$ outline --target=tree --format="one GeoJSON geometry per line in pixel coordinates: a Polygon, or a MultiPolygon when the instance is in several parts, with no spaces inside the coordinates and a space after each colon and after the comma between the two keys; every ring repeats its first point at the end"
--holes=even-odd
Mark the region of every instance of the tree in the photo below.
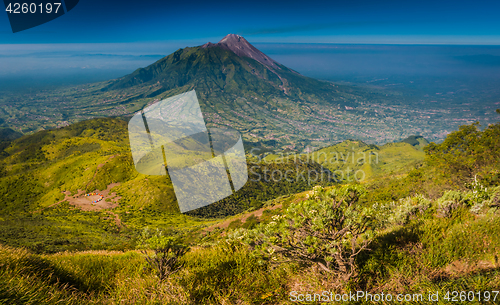
{"type": "Polygon", "coordinates": [[[145,259],[151,269],[155,270],[156,274],[161,282],[167,278],[172,274],[180,270],[185,264],[179,260],[187,253],[189,249],[186,245],[182,244],[178,238],[164,236],[162,232],[158,229],[156,230],[155,234],[151,234],[147,226],[143,231],[140,242],[139,247],[145,256],[145,259]],[[150,256],[147,250],[154,250],[154,255],[150,256]]]}
{"type": "Polygon", "coordinates": [[[260,225],[254,230],[236,230],[231,237],[241,240],[253,247],[259,254],[269,258],[271,262],[279,263],[288,261],[292,261],[308,264],[315,264],[324,272],[328,274],[335,274],[346,281],[357,276],[356,256],[368,246],[371,240],[368,231],[368,226],[371,221],[368,208],[361,211],[355,206],[364,191],[359,185],[348,185],[328,191],[319,186],[315,187],[307,200],[290,205],[283,215],[273,216],[273,221],[267,224],[260,225]]]}
{"type": "Polygon", "coordinates": [[[456,187],[464,188],[466,184],[470,184],[476,176],[481,179],[496,173],[497,169],[500,164],[500,123],[490,125],[481,132],[478,122],[469,125],[460,126],[459,130],[455,131],[448,135],[444,141],[440,144],[430,143],[425,149],[427,163],[431,166],[446,180],[447,180],[456,187]]]}

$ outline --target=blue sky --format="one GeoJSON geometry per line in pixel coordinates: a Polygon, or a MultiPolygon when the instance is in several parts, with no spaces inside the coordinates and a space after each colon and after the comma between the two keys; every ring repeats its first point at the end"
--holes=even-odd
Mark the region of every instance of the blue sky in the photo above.
{"type": "Polygon", "coordinates": [[[229,32],[245,36],[251,42],[360,43],[445,44],[500,44],[500,1],[405,1],[401,0],[301,1],[159,1],[155,0],[135,1],[128,0],[116,1],[80,0],[79,4],[64,16],[37,27],[17,33],[11,31],[6,12],[0,14],[0,44],[98,43],[167,43],[180,46],[197,45],[209,41],[216,42],[229,32]]]}

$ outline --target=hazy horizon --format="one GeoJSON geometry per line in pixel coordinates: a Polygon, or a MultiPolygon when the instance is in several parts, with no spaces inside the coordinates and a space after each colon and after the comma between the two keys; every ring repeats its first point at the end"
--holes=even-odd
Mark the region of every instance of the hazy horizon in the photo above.
{"type": "MultiPolygon", "coordinates": [[[[474,81],[483,79],[500,80],[500,46],[428,45],[343,44],[305,43],[262,43],[254,42],[255,46],[274,59],[306,76],[332,81],[362,83],[380,78],[403,77],[435,78],[439,77],[474,81]]],[[[16,89],[20,90],[80,84],[118,78],[150,64],[182,47],[177,43],[159,43],[107,44],[45,44],[41,47],[35,44],[25,45],[11,45],[6,48],[0,48],[0,90],[16,89]]]]}

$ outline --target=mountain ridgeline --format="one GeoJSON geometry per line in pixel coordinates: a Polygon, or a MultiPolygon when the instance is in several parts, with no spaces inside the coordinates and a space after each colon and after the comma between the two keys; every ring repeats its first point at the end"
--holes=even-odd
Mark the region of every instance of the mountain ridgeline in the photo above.
{"type": "MultiPolygon", "coordinates": [[[[186,228],[200,224],[197,219],[179,213],[173,188],[169,179],[164,176],[147,176],[139,173],[135,170],[128,142],[127,122],[116,117],[83,121],[63,128],[40,132],[7,142],[0,152],[0,196],[4,199],[0,205],[0,242],[17,246],[26,246],[37,251],[54,251],[81,248],[84,243],[92,244],[93,234],[104,234],[106,230],[115,230],[108,235],[110,244],[127,243],[123,238],[113,239],[127,229],[162,225],[178,230],[177,224],[182,223],[186,228]],[[97,190],[105,195],[105,202],[99,205],[91,205],[82,195],[97,190]],[[82,225],[93,229],[92,234],[79,233],[82,225]],[[56,232],[47,228],[66,227],[71,228],[56,232]],[[35,242],[27,235],[28,231],[38,236],[35,242]],[[110,219],[109,214],[119,219],[118,226],[110,219]],[[78,234],[83,234],[77,241],[72,238],[78,234]]],[[[280,196],[297,193],[308,189],[315,185],[331,185],[343,180],[342,173],[352,176],[361,169],[366,172],[366,179],[392,171],[396,172],[423,159],[423,153],[405,142],[381,147],[360,142],[346,141],[337,145],[325,148],[309,156],[305,155],[275,162],[268,162],[269,156],[262,163],[250,155],[248,161],[249,180],[244,187],[231,196],[205,207],[190,211],[188,215],[206,218],[222,217],[261,207],[267,201],[280,196]],[[374,155],[377,159],[367,157],[365,164],[360,164],[358,157],[374,155]],[[279,179],[276,173],[288,173],[286,178],[279,179]],[[346,158],[337,162],[330,161],[336,156],[346,158]],[[320,179],[317,173],[326,173],[320,179]]]]}

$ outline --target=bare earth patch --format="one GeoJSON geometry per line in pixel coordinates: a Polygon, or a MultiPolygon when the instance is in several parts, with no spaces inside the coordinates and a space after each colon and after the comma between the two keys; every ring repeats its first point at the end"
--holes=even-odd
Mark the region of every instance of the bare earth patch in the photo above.
{"type": "Polygon", "coordinates": [[[449,276],[454,277],[458,277],[464,274],[468,274],[480,272],[485,271],[495,270],[497,268],[496,264],[490,261],[482,260],[474,263],[470,263],[466,261],[458,260],[453,262],[444,268],[444,272],[449,276]]]}
{"type": "MultiPolygon", "coordinates": [[[[111,189],[116,186],[120,185],[120,183],[113,183],[108,185],[106,190],[100,191],[95,190],[95,193],[100,194],[104,197],[101,201],[95,203],[91,202],[94,201],[100,197],[99,195],[89,196],[85,196],[85,192],[81,190],[78,190],[78,193],[72,196],[71,197],[71,192],[67,191],[63,192],[66,196],[61,202],[68,201],[69,204],[79,208],[84,211],[97,211],[107,209],[111,209],[115,208],[119,205],[118,201],[122,198],[115,193],[116,192],[111,192],[111,189]]],[[[118,215],[111,211],[105,211],[112,216],[115,220],[116,225],[120,227],[123,225],[118,215]]]]}
{"type": "Polygon", "coordinates": [[[121,197],[117,196],[115,192],[111,192],[112,188],[119,185],[121,183],[113,183],[108,185],[106,190],[100,191],[94,191],[99,194],[102,194],[103,198],[102,200],[96,203],[91,203],[100,197],[98,195],[90,196],[85,196],[85,192],[82,190],[78,190],[78,193],[71,197],[71,193],[68,191],[63,192],[66,196],[63,201],[68,201],[72,205],[77,207],[85,211],[98,211],[104,209],[112,209],[118,206],[118,201],[121,197]]]}

